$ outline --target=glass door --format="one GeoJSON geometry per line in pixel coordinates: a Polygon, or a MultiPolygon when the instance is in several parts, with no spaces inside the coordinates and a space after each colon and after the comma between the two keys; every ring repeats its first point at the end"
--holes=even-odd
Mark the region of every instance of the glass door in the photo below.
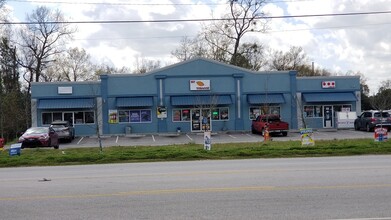
{"type": "Polygon", "coordinates": [[[192,132],[201,131],[201,124],[200,120],[201,116],[201,112],[200,109],[191,109],[191,130],[192,132]]]}
{"type": "Polygon", "coordinates": [[[333,126],[333,106],[325,106],[327,105],[323,106],[323,127],[326,128],[332,128],[333,126]]]}

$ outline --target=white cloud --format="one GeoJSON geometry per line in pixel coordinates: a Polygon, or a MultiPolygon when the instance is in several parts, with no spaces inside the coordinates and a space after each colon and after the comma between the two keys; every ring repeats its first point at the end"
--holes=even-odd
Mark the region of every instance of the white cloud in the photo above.
{"type": "MultiPolygon", "coordinates": [[[[391,67],[391,33],[388,29],[390,24],[390,14],[376,15],[306,17],[283,19],[272,19],[270,25],[270,31],[264,34],[256,33],[249,35],[252,40],[255,36],[264,44],[274,49],[287,50],[291,46],[301,46],[316,66],[324,68],[344,74],[349,71],[360,72],[366,76],[368,85],[372,91],[376,90],[380,82],[391,78],[389,71],[391,67]]],[[[196,22],[172,22],[170,23],[133,23],[111,24],[79,24],[75,39],[69,46],[83,48],[100,62],[110,62],[119,67],[125,66],[131,67],[138,58],[158,59],[163,63],[168,62],[172,63],[173,59],[170,54],[178,45],[183,36],[195,36],[200,29],[200,24],[196,22]]],[[[218,18],[222,14],[227,12],[226,0],[140,0],[136,2],[116,0],[103,0],[98,2],[105,2],[110,4],[80,4],[75,0],[70,0],[65,4],[45,4],[50,7],[59,7],[70,20],[79,21],[138,20],[187,19],[218,18]],[[168,5],[174,3],[180,5],[168,5]]],[[[389,0],[379,0],[375,1],[365,0],[313,0],[309,1],[276,1],[265,6],[265,11],[271,16],[292,15],[305,15],[381,11],[391,11],[391,5],[389,0]]],[[[24,20],[25,13],[30,13],[38,5],[34,3],[28,4],[20,2],[6,2],[14,8],[13,13],[15,20],[24,20]]],[[[49,0],[54,2],[58,0],[49,0]]]]}

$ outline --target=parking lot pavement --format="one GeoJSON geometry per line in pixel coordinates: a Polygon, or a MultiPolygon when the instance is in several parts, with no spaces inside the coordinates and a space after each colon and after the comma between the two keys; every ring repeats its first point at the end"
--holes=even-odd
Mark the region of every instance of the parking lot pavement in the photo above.
{"type": "MultiPolygon", "coordinates": [[[[170,133],[166,134],[136,134],[125,136],[102,136],[101,143],[103,147],[114,146],[154,146],[182,144],[188,144],[192,143],[199,144],[203,144],[203,133],[170,133]]],[[[373,132],[357,131],[350,129],[344,130],[315,130],[312,137],[316,140],[352,139],[369,138],[373,138],[374,136],[373,132]]],[[[255,142],[261,142],[265,139],[261,135],[242,132],[231,132],[229,133],[212,133],[211,140],[212,138],[212,143],[232,143],[255,142]]],[[[90,137],[77,137],[70,143],[60,143],[60,149],[87,147],[100,147],[97,136],[92,136],[90,137]]],[[[302,140],[299,131],[290,131],[286,137],[278,136],[273,136],[272,141],[297,141],[302,140]]]]}

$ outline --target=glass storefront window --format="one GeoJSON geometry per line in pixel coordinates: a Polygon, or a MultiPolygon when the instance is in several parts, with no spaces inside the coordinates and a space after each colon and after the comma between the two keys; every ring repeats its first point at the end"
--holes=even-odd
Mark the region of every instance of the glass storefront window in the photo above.
{"type": "Polygon", "coordinates": [[[229,109],[227,108],[220,108],[220,120],[229,120],[229,109]]]}
{"type": "Polygon", "coordinates": [[[190,121],[190,109],[183,109],[182,111],[181,109],[182,115],[182,121],[190,121]]]}
{"type": "Polygon", "coordinates": [[[119,113],[119,123],[125,123],[129,122],[129,111],[118,111],[119,113]]]}
{"type": "Polygon", "coordinates": [[[276,114],[280,115],[280,106],[272,105],[268,105],[270,106],[258,106],[250,107],[249,112],[249,119],[251,120],[255,120],[257,116],[264,114],[276,114]]]}

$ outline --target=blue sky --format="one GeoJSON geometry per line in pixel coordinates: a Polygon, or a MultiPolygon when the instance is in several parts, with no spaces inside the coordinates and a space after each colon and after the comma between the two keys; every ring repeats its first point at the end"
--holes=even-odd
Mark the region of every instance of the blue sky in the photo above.
{"type": "MultiPolygon", "coordinates": [[[[316,67],[325,68],[342,75],[349,71],[361,72],[370,87],[372,93],[376,91],[381,81],[391,80],[391,18],[390,14],[375,15],[274,19],[269,23],[270,29],[265,35],[260,33],[248,35],[249,39],[257,39],[272,49],[287,50],[291,46],[301,46],[316,67]]],[[[75,38],[69,46],[84,48],[93,57],[96,62],[111,64],[119,68],[123,66],[133,67],[137,60],[141,58],[159,60],[163,63],[171,64],[177,62],[171,55],[171,51],[177,48],[182,36],[194,37],[200,29],[200,24],[193,22],[185,23],[143,24],[87,24],[79,25],[75,38]]],[[[111,0],[37,0],[33,1],[25,0],[7,0],[8,7],[11,11],[10,16],[16,21],[24,21],[26,13],[30,13],[39,5],[43,5],[61,10],[69,20],[77,21],[106,20],[150,20],[166,18],[175,19],[203,18],[218,17],[226,10],[225,0],[111,0]],[[113,5],[99,4],[105,2],[113,5]],[[173,3],[178,5],[169,5],[173,3]]],[[[263,10],[272,16],[341,13],[383,11],[391,11],[391,0],[275,0],[265,6],[263,10]]]]}

